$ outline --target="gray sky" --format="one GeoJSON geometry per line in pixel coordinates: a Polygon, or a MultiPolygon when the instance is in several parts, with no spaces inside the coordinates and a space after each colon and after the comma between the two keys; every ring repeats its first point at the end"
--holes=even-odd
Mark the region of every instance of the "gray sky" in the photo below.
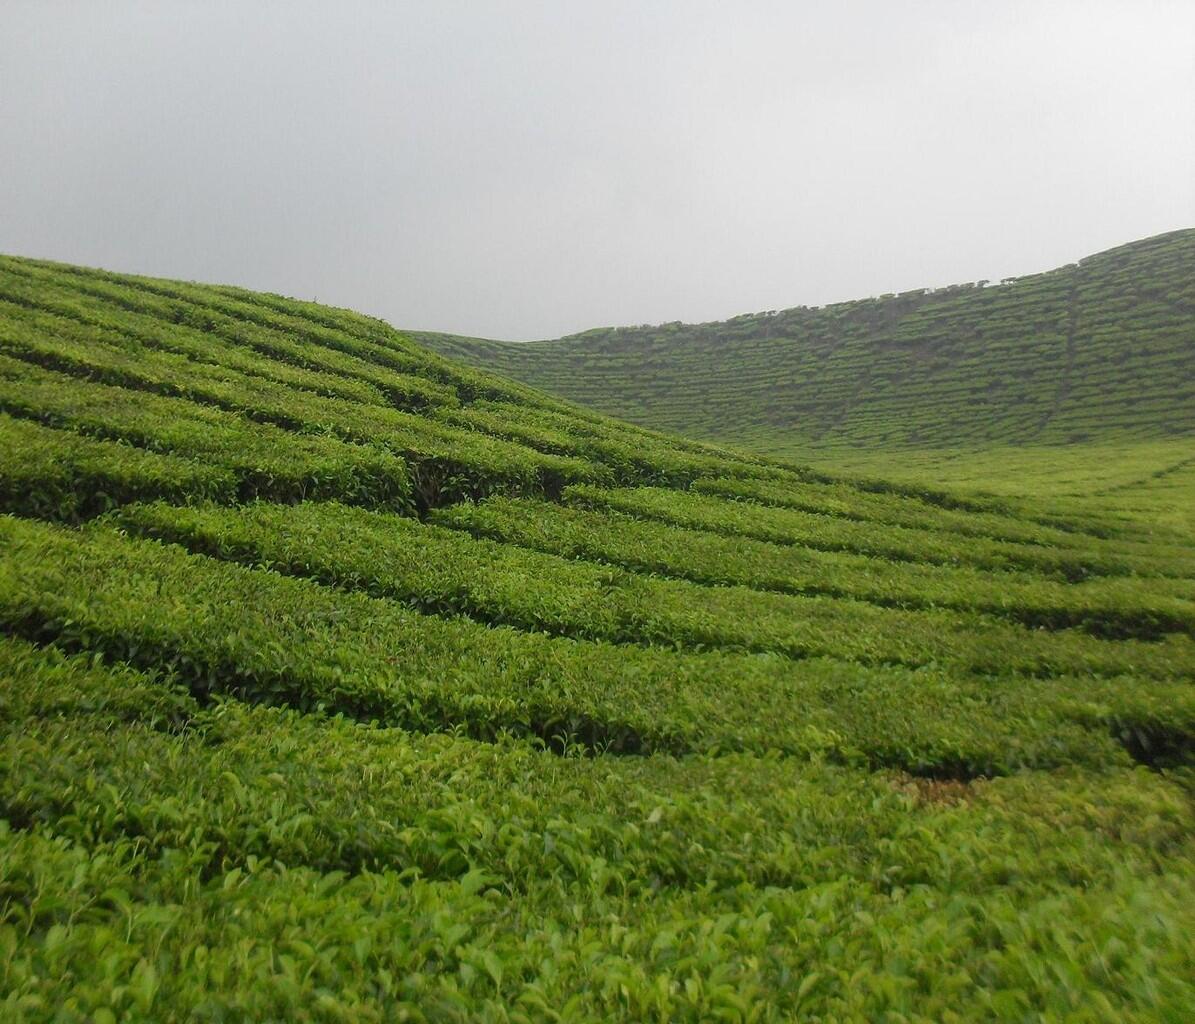
{"type": "Polygon", "coordinates": [[[692,320],[1045,269],[1138,237],[1195,224],[1195,2],[1116,2],[702,2],[698,0],[365,3],[0,0],[0,251],[196,280],[230,282],[358,308],[404,326],[508,338],[546,337],[606,324],[692,320]]]}

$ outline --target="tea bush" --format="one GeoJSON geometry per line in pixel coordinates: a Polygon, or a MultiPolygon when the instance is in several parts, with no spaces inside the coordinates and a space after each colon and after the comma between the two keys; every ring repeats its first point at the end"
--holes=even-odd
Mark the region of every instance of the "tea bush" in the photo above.
{"type": "MultiPolygon", "coordinates": [[[[799,464],[721,448],[616,421],[447,358],[374,318],[282,297],[0,256],[0,1019],[17,1022],[298,1021],[1153,1021],[1182,1019],[1192,1002],[1195,742],[1195,470],[1172,396],[1183,387],[1181,235],[1005,289],[956,289],[730,322],[747,362],[711,327],[683,359],[684,326],[587,336],[549,384],[594,399],[593,380],[625,372],[642,341],[660,373],[639,375],[620,403],[646,424],[686,419],[708,437],[762,387],[784,393],[797,370],[819,385],[783,413],[827,440],[799,464]],[[975,411],[974,433],[1009,438],[1096,429],[1082,403],[1123,391],[1099,356],[1134,344],[1118,365],[1142,401],[1101,413],[1139,438],[1073,446],[1069,462],[1024,446],[888,465],[870,444],[902,416],[898,440],[940,444],[953,400],[975,411]],[[999,372],[980,389],[969,329],[981,323],[999,372]],[[1068,393],[1042,387],[1042,368],[1069,366],[1068,393]],[[716,393],[691,388],[720,345],[716,393]],[[1145,414],[1175,427],[1162,440],[1140,427],[1145,414]],[[860,407],[854,374],[868,372],[872,398],[860,407]],[[831,456],[867,475],[827,470],[831,456]]],[[[763,452],[776,443],[776,423],[747,415],[737,432],[763,452]]],[[[526,367],[553,353],[549,343],[516,351],[526,367]]]]}

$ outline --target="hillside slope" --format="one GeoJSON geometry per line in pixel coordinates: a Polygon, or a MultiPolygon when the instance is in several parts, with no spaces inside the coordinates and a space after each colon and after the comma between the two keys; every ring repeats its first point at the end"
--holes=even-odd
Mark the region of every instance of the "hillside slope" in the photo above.
{"type": "Polygon", "coordinates": [[[811,451],[938,449],[1067,444],[1096,441],[1133,442],[1195,436],[1195,233],[1194,228],[1130,243],[1053,271],[1004,281],[910,292],[820,307],[741,316],[721,323],[594,330],[553,341],[512,344],[421,333],[420,340],[446,354],[515,378],[597,410],[652,427],[759,451],[807,458],[811,451]]]}
{"type": "Polygon", "coordinates": [[[349,312],[236,289],[132,277],[6,256],[0,267],[0,1016],[13,1022],[147,1020],[1018,1020],[1180,1020],[1195,998],[1193,748],[1195,712],[1195,551],[1181,525],[1136,510],[1186,478],[1160,478],[1116,505],[985,497],[862,480],[707,447],[617,422],[427,351],[381,322],[349,312]]]}

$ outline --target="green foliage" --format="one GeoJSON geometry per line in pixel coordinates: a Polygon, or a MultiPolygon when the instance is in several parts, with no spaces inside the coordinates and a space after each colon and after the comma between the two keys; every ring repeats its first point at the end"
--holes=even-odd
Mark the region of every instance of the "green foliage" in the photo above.
{"type": "Polygon", "coordinates": [[[236,480],[232,473],[221,468],[139,449],[123,444],[93,439],[0,415],[0,510],[73,523],[131,501],[160,497],[175,501],[200,500],[230,501],[236,496],[236,480]]]}
{"type": "MultiPolygon", "coordinates": [[[[701,650],[712,647],[780,653],[795,659],[820,655],[875,665],[946,666],[971,673],[1056,675],[1079,672],[1107,675],[1134,673],[1143,677],[1184,677],[1195,673],[1195,646],[1183,636],[1161,643],[1105,643],[1068,632],[1029,630],[979,617],[936,610],[901,612],[869,606],[856,600],[813,599],[761,593],[746,587],[712,587],[648,577],[481,539],[390,515],[372,513],[327,503],[291,507],[257,504],[236,509],[135,506],[124,510],[119,522],[132,531],[185,545],[194,551],[401,601],[425,613],[469,616],[477,621],[563,636],[701,650]]],[[[446,523],[471,523],[468,508],[440,516],[446,523]]],[[[1150,609],[1135,609],[1143,629],[1161,602],[1150,609]]],[[[1172,601],[1175,612],[1195,612],[1180,601],[1172,601]]],[[[488,504],[474,512],[483,523],[489,512],[488,504]]]]}
{"type": "Polygon", "coordinates": [[[118,441],[138,449],[202,463],[233,474],[239,498],[266,497],[284,502],[320,496],[373,505],[408,507],[413,506],[412,484],[407,464],[383,449],[347,443],[328,436],[295,434],[267,424],[255,424],[229,412],[199,406],[181,399],[133,392],[118,387],[70,379],[55,373],[0,358],[0,408],[10,415],[96,439],[118,441]]]}
{"type": "MultiPolygon", "coordinates": [[[[745,458],[720,459],[697,446],[678,444],[642,431],[629,443],[623,428],[602,419],[590,425],[583,443],[553,446],[543,418],[567,410],[534,393],[488,380],[406,343],[397,344],[389,327],[335,329],[287,314],[264,314],[260,306],[233,299],[214,289],[112,275],[8,258],[0,260],[0,347],[11,377],[15,360],[63,375],[153,395],[185,399],[193,408],[221,410],[300,435],[329,434],[355,444],[386,449],[409,464],[416,499],[424,507],[495,492],[556,494],[566,483],[616,478],[624,482],[684,481],[716,471],[775,478],[792,473],[745,458]],[[530,430],[510,425],[525,415],[530,430]],[[478,407],[459,410],[462,400],[478,407]]],[[[0,400],[0,406],[12,412],[16,403],[0,400]]]]}
{"type": "Polygon", "coordinates": [[[1091,576],[1161,575],[1188,576],[1195,572],[1195,558],[1188,553],[1177,562],[1166,556],[1102,550],[1094,540],[1081,549],[1055,549],[976,537],[964,539],[942,531],[896,526],[878,530],[866,523],[788,508],[774,508],[735,502],[693,493],[676,493],[658,488],[614,490],[577,486],[565,493],[565,501],[584,507],[607,508],[703,531],[828,551],[847,551],[895,561],[1039,573],[1073,583],[1091,576]]]}
{"type": "MultiPolygon", "coordinates": [[[[491,499],[479,504],[463,504],[436,511],[434,522],[500,541],[569,558],[599,562],[636,572],[687,580],[715,588],[746,587],[753,591],[800,595],[825,595],[889,609],[950,609],[979,612],[1050,630],[1078,627],[1101,637],[1158,639],[1172,632],[1192,632],[1195,610],[1183,581],[1133,578],[1097,578],[1074,585],[1024,572],[985,572],[971,567],[894,561],[849,551],[828,551],[755,539],[730,531],[723,533],[683,527],[606,508],[570,507],[518,499],[491,499]],[[1165,592],[1171,582],[1173,597],[1165,592]]],[[[685,521],[685,505],[663,506],[677,521],[685,521]]],[[[623,501],[624,507],[640,511],[632,499],[623,501]]],[[[1023,635],[1016,643],[1033,646],[1023,635]]]]}
{"type": "Polygon", "coordinates": [[[561,759],[514,742],[486,744],[441,735],[421,737],[228,702],[188,716],[184,728],[166,728],[151,704],[142,718],[126,717],[122,694],[164,684],[9,643],[0,646],[0,664],[22,672],[25,723],[7,719],[0,734],[0,794],[22,828],[0,825],[0,927],[7,1017],[14,1019],[186,1019],[195,1012],[255,1019],[385,1019],[406,1011],[433,1019],[786,1019],[797,1013],[869,1018],[897,1012],[917,1020],[1065,1013],[1076,1019],[1159,1019],[1184,1007],[1183,961],[1193,952],[1182,865],[1190,854],[1191,806],[1174,782],[1138,771],[1027,776],[977,784],[946,797],[902,778],[766,758],[561,759]],[[106,689],[122,715],[96,715],[106,689]],[[70,683],[78,686],[78,707],[67,705],[70,683]]]}
{"type": "MultiPolygon", "coordinates": [[[[424,333],[415,337],[444,354],[517,378],[553,394],[635,423],[767,454],[835,464],[864,463],[869,473],[889,477],[890,452],[955,449],[933,463],[952,476],[951,460],[976,449],[1004,445],[1012,453],[1027,444],[1063,447],[1102,442],[1189,440],[1195,431],[1195,350],[1190,343],[1195,317],[1195,228],[1127,244],[1047,273],[1007,280],[997,285],[963,285],[823,306],[750,314],[722,322],[601,329],[551,341],[512,344],[424,333]]],[[[1004,488],[1019,481],[975,473],[967,483],[1004,488]]],[[[942,484],[935,468],[925,482],[942,484]]]]}
{"type": "MultiPolygon", "coordinates": [[[[1119,685],[1083,679],[1042,682],[1017,676],[997,681],[945,672],[869,669],[839,661],[709,653],[692,655],[562,639],[414,613],[390,601],[327,590],[313,583],[217,562],[153,542],[125,540],[104,527],[79,534],[21,521],[0,519],[0,540],[12,558],[0,574],[0,625],[33,639],[101,652],[109,658],[174,673],[199,696],[223,693],[308,711],[329,710],[419,731],[455,729],[483,739],[508,733],[541,739],[560,750],[575,745],[616,752],[749,750],[904,768],[917,774],[970,777],[1037,765],[1124,763],[1125,757],[1103,726],[1078,723],[1069,704],[1079,694],[1103,694],[1117,710],[1119,685]]],[[[1184,707],[1188,687],[1158,682],[1165,700],[1184,707]]]]}
{"type": "MultiPolygon", "coordinates": [[[[672,363],[690,328],[591,333],[566,369],[578,392],[633,369],[636,416],[778,451],[795,419],[827,440],[810,458],[866,473],[858,478],[705,445],[612,420],[435,354],[376,319],[277,296],[0,257],[0,689],[0,1018],[6,1021],[747,1021],[1182,1020],[1191,1003],[1195,666],[1195,469],[1173,401],[1187,374],[1172,312],[1192,305],[1182,234],[1001,289],[956,289],[737,321],[700,331],[699,358],[672,363]],[[894,464],[859,441],[939,444],[954,401],[977,410],[971,436],[1052,438],[1084,427],[1074,413],[1108,351],[1143,401],[1110,423],[1138,434],[1067,450],[1013,447],[894,464]],[[977,377],[972,328],[1008,366],[986,405],[958,381],[977,377]],[[781,422],[738,413],[759,385],[737,373],[755,359],[781,422]],[[1072,368],[1067,393],[1041,394],[1039,375],[1060,359],[1072,368]],[[790,409],[794,374],[822,389],[790,409]],[[1162,415],[1180,432],[1160,440],[1143,426],[1162,415]],[[1140,386],[1160,366],[1167,387],[1140,386]],[[711,429],[738,415],[738,435],[711,429]]],[[[528,367],[560,355],[549,342],[516,350],[528,367]]]]}

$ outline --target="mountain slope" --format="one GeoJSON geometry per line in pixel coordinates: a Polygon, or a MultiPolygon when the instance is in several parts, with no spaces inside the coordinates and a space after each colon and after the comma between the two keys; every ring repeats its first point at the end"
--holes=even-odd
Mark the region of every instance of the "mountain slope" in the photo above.
{"type": "Polygon", "coordinates": [[[1180,472],[1123,491],[1122,504],[984,497],[838,476],[635,428],[445,358],[370,317],[273,296],[5,257],[0,259],[0,1003],[4,1020],[527,1020],[1056,1019],[1179,1020],[1195,996],[1191,771],[1195,725],[1195,550],[1181,524],[1137,510],[1188,482],[1180,472]]]}
{"type": "Polygon", "coordinates": [[[991,284],[963,285],[832,305],[742,316],[725,322],[595,330],[554,341],[505,343],[421,333],[420,340],[443,353],[505,374],[594,409],[645,425],[758,451],[807,458],[810,451],[940,449],[1154,440],[1195,435],[1195,232],[1194,228],[1134,242],[1053,271],[991,284]]]}

